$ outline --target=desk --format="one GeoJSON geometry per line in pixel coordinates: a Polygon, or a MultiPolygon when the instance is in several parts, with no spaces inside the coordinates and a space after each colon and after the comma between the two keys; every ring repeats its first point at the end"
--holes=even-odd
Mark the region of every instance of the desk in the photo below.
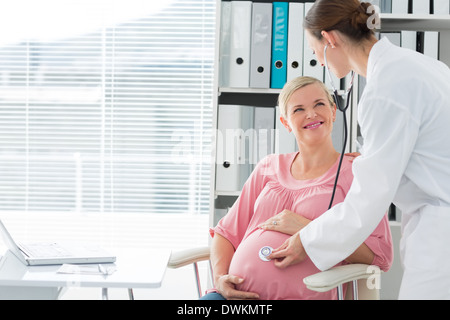
{"type": "MultiPolygon", "coordinates": [[[[6,251],[0,261],[0,299],[58,299],[67,287],[101,287],[103,299],[108,299],[108,288],[125,288],[129,290],[130,299],[133,299],[132,288],[160,288],[170,256],[170,250],[155,250],[147,251],[143,249],[128,249],[124,250],[110,250],[117,255],[117,261],[111,265],[116,265],[116,271],[110,275],[68,274],[56,273],[61,265],[39,266],[26,266],[9,251],[6,251]]],[[[102,264],[106,267],[110,264],[102,264]]]]}

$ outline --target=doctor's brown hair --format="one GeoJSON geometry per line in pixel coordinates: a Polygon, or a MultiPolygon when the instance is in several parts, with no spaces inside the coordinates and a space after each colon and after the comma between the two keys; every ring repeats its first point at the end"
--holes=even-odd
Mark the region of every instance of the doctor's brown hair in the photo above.
{"type": "Polygon", "coordinates": [[[358,0],[316,0],[306,16],[303,24],[304,28],[310,31],[317,39],[321,40],[322,36],[321,31],[327,31],[336,30],[347,36],[350,39],[356,42],[370,39],[374,34],[374,30],[368,27],[368,21],[371,16],[373,11],[368,8],[372,5],[367,2],[361,2],[358,0]]]}

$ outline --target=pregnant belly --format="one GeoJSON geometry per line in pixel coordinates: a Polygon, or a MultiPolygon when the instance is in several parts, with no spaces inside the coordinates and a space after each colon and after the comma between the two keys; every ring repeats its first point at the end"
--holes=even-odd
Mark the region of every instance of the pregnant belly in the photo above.
{"type": "Polygon", "coordinates": [[[307,259],[301,263],[282,269],[276,267],[273,261],[265,261],[261,259],[259,253],[262,247],[269,246],[275,249],[291,236],[273,231],[266,231],[258,229],[248,236],[238,247],[231,262],[229,270],[229,274],[238,276],[243,278],[244,282],[236,287],[238,290],[258,293],[261,299],[269,300],[282,299],[328,299],[333,298],[331,293],[323,293],[319,294],[307,289],[303,282],[303,278],[319,271],[309,259],[307,259]]]}

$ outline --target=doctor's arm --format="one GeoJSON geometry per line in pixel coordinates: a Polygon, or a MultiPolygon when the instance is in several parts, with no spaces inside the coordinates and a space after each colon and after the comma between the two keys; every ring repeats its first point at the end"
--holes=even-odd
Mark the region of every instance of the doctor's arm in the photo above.
{"type": "MultiPolygon", "coordinates": [[[[293,212],[289,210],[284,210],[273,217],[270,218],[258,227],[262,229],[274,231],[292,235],[299,231],[312,221],[304,217],[300,214],[293,212]]],[[[356,249],[350,256],[345,259],[348,263],[357,263],[370,264],[373,262],[375,255],[373,251],[364,243],[356,249]]]]}
{"type": "MultiPolygon", "coordinates": [[[[349,263],[374,264],[379,266],[382,270],[387,271],[391,266],[393,258],[392,241],[389,229],[387,217],[385,216],[373,234],[350,255],[344,260],[349,263]]],[[[268,258],[274,259],[276,266],[282,268],[298,263],[304,260],[306,257],[305,251],[301,242],[299,231],[285,241],[282,246],[273,251],[272,255],[268,258]]]]}
{"type": "Polygon", "coordinates": [[[400,103],[380,97],[375,97],[365,104],[364,116],[360,119],[361,128],[364,139],[364,148],[363,155],[355,159],[353,165],[354,179],[351,187],[344,201],[338,204],[309,224],[289,239],[279,248],[272,253],[271,258],[277,259],[276,265],[283,268],[301,261],[308,255],[319,270],[327,270],[353,253],[375,229],[382,219],[397,190],[410,158],[419,132],[419,122],[409,113],[409,109],[400,103]]]}

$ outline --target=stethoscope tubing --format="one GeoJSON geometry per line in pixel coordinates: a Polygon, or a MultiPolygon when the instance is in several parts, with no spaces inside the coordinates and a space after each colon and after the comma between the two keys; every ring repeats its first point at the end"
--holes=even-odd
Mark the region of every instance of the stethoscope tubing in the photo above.
{"type": "Polygon", "coordinates": [[[335,195],[338,180],[345,150],[347,144],[348,134],[348,128],[346,115],[345,113],[349,106],[350,96],[352,92],[353,86],[353,82],[355,74],[352,70],[352,76],[351,80],[350,85],[345,94],[343,95],[346,100],[345,106],[343,108],[339,98],[338,91],[335,86],[329,69],[328,64],[326,52],[327,51],[328,43],[324,49],[324,58],[326,71],[330,81],[331,86],[333,90],[333,94],[336,105],[339,110],[343,112],[344,130],[344,141],[340,157],[335,179],[333,190],[328,209],[332,207],[335,195]]]}

